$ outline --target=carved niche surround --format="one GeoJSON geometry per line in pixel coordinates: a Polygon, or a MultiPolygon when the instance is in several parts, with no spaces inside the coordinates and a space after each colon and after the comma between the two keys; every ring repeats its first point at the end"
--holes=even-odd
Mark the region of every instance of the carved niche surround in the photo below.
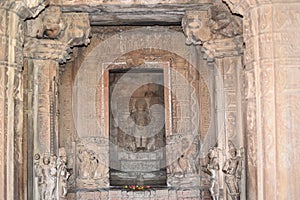
{"type": "MultiPolygon", "coordinates": [[[[87,80],[82,77],[75,80],[75,87],[77,87],[77,94],[83,94],[84,99],[78,99],[73,109],[76,111],[75,116],[78,119],[83,119],[87,121],[80,126],[79,125],[78,138],[92,137],[98,137],[107,138],[108,130],[105,129],[108,117],[96,117],[101,120],[93,122],[91,118],[85,119],[80,110],[94,109],[86,105],[92,105],[91,103],[87,103],[90,99],[94,99],[97,92],[93,93],[80,89],[79,87],[85,88],[84,85],[88,84],[88,86],[96,88],[99,83],[102,85],[106,85],[104,81],[105,79],[105,70],[98,70],[109,65],[112,60],[116,59],[116,53],[118,59],[114,62],[119,63],[123,61],[123,66],[126,67],[131,66],[133,61],[130,59],[137,59],[133,62],[142,63],[146,63],[149,67],[156,63],[150,60],[153,59],[155,60],[160,59],[167,61],[171,61],[176,69],[175,65],[179,66],[177,70],[182,70],[182,73],[188,72],[189,64],[184,58],[193,58],[190,62],[195,64],[197,66],[196,58],[190,50],[189,47],[182,45],[185,39],[182,33],[161,28],[154,28],[147,27],[132,30],[115,35],[101,43],[89,53],[89,56],[83,62],[77,73],[79,76],[89,77],[88,83],[82,80],[87,80]],[[126,50],[119,49],[110,47],[112,43],[121,43],[121,47],[126,47],[126,50]],[[140,52],[140,56],[131,57],[131,51],[133,55],[140,52]],[[143,54],[148,55],[149,63],[143,56],[143,54]],[[88,72],[95,74],[98,74],[95,76],[90,76],[88,72]],[[98,78],[103,77],[99,80],[90,80],[93,78],[98,78]],[[131,43],[130,41],[142,41],[142,43],[137,42],[131,43]],[[85,132],[87,125],[88,127],[89,133],[85,132]],[[126,60],[126,52],[130,56],[126,60]],[[100,58],[96,55],[106,55],[100,58]],[[182,43],[178,45],[178,41],[182,41],[182,43]],[[157,42],[159,41],[167,41],[165,42],[157,42]],[[99,126],[101,127],[95,127],[95,125],[99,126]],[[99,132],[102,134],[99,136],[99,132]]],[[[167,138],[167,143],[170,147],[169,152],[167,149],[167,155],[172,155],[172,151],[180,149],[171,144],[181,137],[185,137],[185,127],[175,128],[177,136],[171,137],[173,128],[174,127],[166,128],[172,130],[167,132],[170,136],[169,141],[167,138]]],[[[178,74],[176,87],[183,87],[179,84],[180,77],[189,81],[196,79],[196,77],[178,74]]],[[[107,101],[102,100],[98,105],[102,106],[99,112],[103,112],[107,106],[107,101]]],[[[176,71],[174,71],[172,76],[174,81],[171,84],[176,84],[176,71]]],[[[167,160],[167,165],[170,165],[174,158],[170,156],[167,160]]],[[[190,96],[186,91],[181,90],[186,95],[178,95],[186,98],[190,96]]],[[[185,109],[184,112],[189,112],[189,105],[185,105],[185,109]]],[[[104,94],[105,90],[105,86],[103,91],[98,94],[104,94]]],[[[206,68],[206,66],[201,63],[201,67],[206,68]]],[[[187,141],[192,141],[191,138],[186,138],[187,141]]],[[[181,102],[182,105],[189,101],[185,101],[181,102]]],[[[168,85],[167,90],[173,87],[168,85]]],[[[202,91],[208,93],[208,89],[202,91]]],[[[200,73],[201,73],[203,69],[199,69],[200,73]]],[[[171,80],[167,76],[166,80],[171,80]]],[[[205,100],[202,102],[207,102],[210,100],[205,100]]],[[[196,81],[195,85],[200,84],[196,81]]],[[[191,126],[185,126],[190,129],[191,126]]],[[[197,180],[193,183],[197,184],[197,180]]],[[[169,111],[166,113],[171,114],[169,111]]],[[[167,69],[167,75],[169,70],[167,69]]],[[[170,83],[165,84],[170,85],[170,83]]],[[[99,95],[103,97],[104,95],[99,95]]],[[[167,110],[169,110],[168,105],[167,110]]]]}

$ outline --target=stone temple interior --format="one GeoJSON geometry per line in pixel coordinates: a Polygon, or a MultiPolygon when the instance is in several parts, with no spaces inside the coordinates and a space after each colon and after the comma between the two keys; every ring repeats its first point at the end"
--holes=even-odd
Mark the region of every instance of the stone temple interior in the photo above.
{"type": "Polygon", "coordinates": [[[2,0],[0,6],[0,199],[13,200],[159,200],[229,200],[298,199],[300,195],[300,100],[300,58],[300,0],[66,0],[2,0]]]}

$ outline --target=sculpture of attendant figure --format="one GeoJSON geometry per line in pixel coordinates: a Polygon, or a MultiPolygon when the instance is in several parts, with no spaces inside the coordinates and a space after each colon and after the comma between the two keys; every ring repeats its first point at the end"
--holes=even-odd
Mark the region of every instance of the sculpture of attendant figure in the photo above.
{"type": "Polygon", "coordinates": [[[222,170],[225,174],[225,182],[227,186],[227,190],[229,195],[231,196],[232,200],[238,200],[240,195],[240,193],[238,183],[241,177],[241,157],[237,156],[237,150],[233,144],[232,141],[229,141],[229,145],[228,143],[230,157],[226,160],[222,169],[222,170]]]}
{"type": "Polygon", "coordinates": [[[67,159],[66,155],[60,155],[58,163],[58,183],[59,197],[64,198],[66,197],[67,193],[67,181],[70,175],[70,174],[67,170],[67,165],[66,167],[67,159]]]}
{"type": "Polygon", "coordinates": [[[216,147],[209,149],[208,155],[209,161],[206,167],[208,171],[208,173],[211,177],[211,186],[209,190],[210,190],[211,195],[213,198],[213,200],[218,200],[219,198],[219,189],[218,176],[218,172],[220,168],[219,166],[218,159],[218,151],[217,147],[216,147]]]}
{"type": "Polygon", "coordinates": [[[78,172],[78,177],[81,179],[88,179],[90,174],[90,155],[88,151],[86,150],[80,150],[78,156],[80,162],[78,172]]]}
{"type": "Polygon", "coordinates": [[[48,168],[49,161],[48,157],[44,157],[41,163],[40,159],[40,155],[38,154],[35,155],[35,160],[37,160],[38,161],[34,163],[34,166],[35,176],[37,176],[38,180],[38,191],[40,196],[40,200],[46,200],[46,186],[45,173],[45,169],[48,168]]]}
{"type": "Polygon", "coordinates": [[[46,182],[47,180],[47,193],[48,193],[47,197],[49,197],[46,199],[52,200],[54,198],[55,194],[56,187],[57,181],[57,157],[54,155],[53,154],[50,158],[49,170],[49,174],[47,171],[46,182]]]}

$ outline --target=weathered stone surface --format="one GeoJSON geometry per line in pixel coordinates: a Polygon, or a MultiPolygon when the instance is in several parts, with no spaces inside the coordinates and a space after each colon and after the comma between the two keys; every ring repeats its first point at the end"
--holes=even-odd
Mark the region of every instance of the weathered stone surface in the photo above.
{"type": "Polygon", "coordinates": [[[176,1],[172,0],[166,1],[162,0],[150,1],[145,0],[139,1],[132,0],[124,1],[107,1],[89,1],[85,2],[79,1],[54,1],[50,4],[61,6],[64,12],[73,12],[80,11],[84,10],[89,13],[90,19],[92,25],[142,25],[165,24],[179,24],[186,10],[206,10],[212,1],[210,0],[190,1],[184,0],[182,1],[178,0],[176,1]]]}

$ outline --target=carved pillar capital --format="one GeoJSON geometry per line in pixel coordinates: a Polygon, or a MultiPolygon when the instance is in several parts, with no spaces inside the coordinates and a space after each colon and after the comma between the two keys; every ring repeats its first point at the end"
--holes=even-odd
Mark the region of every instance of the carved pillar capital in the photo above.
{"type": "Polygon", "coordinates": [[[235,36],[237,37],[229,38],[217,39],[206,42],[203,45],[202,51],[205,53],[204,58],[208,60],[208,61],[212,61],[215,58],[221,58],[234,56],[238,56],[242,55],[244,47],[243,46],[243,37],[241,36],[235,36]]]}
{"type": "Polygon", "coordinates": [[[69,57],[68,50],[67,52],[68,46],[60,41],[59,41],[48,39],[27,38],[26,41],[24,49],[24,56],[30,59],[45,60],[55,60],[61,63],[66,61],[69,57]]]}
{"type": "Polygon", "coordinates": [[[69,58],[69,54],[72,47],[82,45],[88,45],[89,41],[90,29],[88,14],[86,13],[62,13],[59,7],[50,7],[37,18],[28,22],[27,38],[26,38],[24,50],[25,52],[25,57],[33,59],[47,60],[48,59],[55,60],[61,63],[65,62],[69,58]]]}
{"type": "Polygon", "coordinates": [[[225,4],[221,3],[215,3],[210,7],[208,11],[191,11],[187,12],[183,18],[182,23],[183,30],[187,38],[185,43],[188,45],[202,45],[204,51],[208,60],[218,57],[240,55],[242,52],[243,39],[241,35],[242,35],[242,18],[238,16],[232,14],[229,9],[225,4]]]}

